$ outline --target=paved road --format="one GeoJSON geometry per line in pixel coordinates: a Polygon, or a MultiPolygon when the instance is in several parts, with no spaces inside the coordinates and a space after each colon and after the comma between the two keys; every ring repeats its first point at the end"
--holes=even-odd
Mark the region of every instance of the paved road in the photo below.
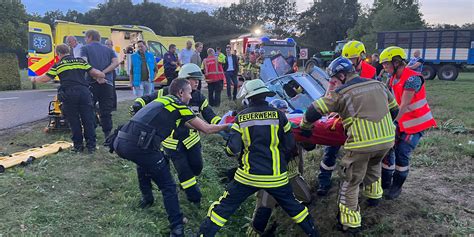
{"type": "MultiPolygon", "coordinates": [[[[34,90],[14,91],[0,92],[0,130],[15,127],[19,125],[32,122],[46,118],[48,114],[48,107],[50,102],[56,94],[56,89],[50,89],[46,90],[34,90]]],[[[118,101],[130,100],[134,98],[130,90],[118,90],[117,93],[118,97],[118,101]]]]}

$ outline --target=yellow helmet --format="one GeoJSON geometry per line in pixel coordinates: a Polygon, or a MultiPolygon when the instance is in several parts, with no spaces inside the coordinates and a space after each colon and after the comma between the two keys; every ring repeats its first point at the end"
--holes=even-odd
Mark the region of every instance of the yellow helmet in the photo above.
{"type": "Polygon", "coordinates": [[[407,56],[405,50],[399,47],[395,46],[392,46],[385,48],[382,52],[379,57],[380,63],[387,62],[391,62],[393,58],[393,57],[398,56],[405,60],[407,59],[407,56]]]}
{"type": "Polygon", "coordinates": [[[360,56],[360,57],[365,58],[366,49],[363,43],[359,41],[348,41],[343,47],[342,52],[342,56],[349,59],[352,58],[356,58],[360,56]]]}

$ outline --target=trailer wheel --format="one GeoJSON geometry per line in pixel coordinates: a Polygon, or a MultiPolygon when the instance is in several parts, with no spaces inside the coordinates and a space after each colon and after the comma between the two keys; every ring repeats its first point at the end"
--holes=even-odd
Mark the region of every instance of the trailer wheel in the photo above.
{"type": "Polygon", "coordinates": [[[423,68],[422,75],[425,80],[433,80],[435,78],[436,74],[437,73],[435,68],[434,67],[429,65],[424,65],[423,68]]]}
{"type": "Polygon", "coordinates": [[[459,73],[458,68],[453,65],[449,65],[449,64],[441,67],[438,71],[438,76],[440,80],[455,81],[457,78],[459,73]]]}

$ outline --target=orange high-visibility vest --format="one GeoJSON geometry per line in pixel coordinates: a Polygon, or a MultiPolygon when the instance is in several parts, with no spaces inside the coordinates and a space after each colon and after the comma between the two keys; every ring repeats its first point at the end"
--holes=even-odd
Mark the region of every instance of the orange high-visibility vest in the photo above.
{"type": "MultiPolygon", "coordinates": [[[[432,127],[437,127],[436,122],[434,119],[426,98],[425,85],[423,84],[420,90],[416,92],[409,105],[408,110],[401,118],[399,121],[399,125],[400,131],[408,134],[412,134],[420,132],[432,127]]],[[[400,105],[404,89],[405,82],[412,76],[420,76],[422,75],[408,68],[404,68],[404,70],[401,76],[399,81],[393,85],[396,74],[393,75],[390,79],[389,84],[399,105],[400,105]]]]}
{"type": "Polygon", "coordinates": [[[210,57],[205,58],[203,62],[205,73],[206,82],[210,83],[215,82],[222,80],[224,80],[225,76],[222,65],[218,62],[217,57],[213,56],[208,56],[210,57]]]}
{"type": "Polygon", "coordinates": [[[361,62],[361,66],[360,77],[370,79],[374,79],[376,75],[376,68],[366,62],[364,61],[366,60],[362,60],[361,62]]]}

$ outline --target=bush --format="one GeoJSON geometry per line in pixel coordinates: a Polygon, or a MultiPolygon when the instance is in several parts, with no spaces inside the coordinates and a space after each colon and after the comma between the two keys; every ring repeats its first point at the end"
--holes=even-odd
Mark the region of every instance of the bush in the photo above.
{"type": "Polygon", "coordinates": [[[15,54],[11,53],[0,53],[0,91],[7,90],[12,90],[21,89],[21,84],[17,58],[15,54]]]}

